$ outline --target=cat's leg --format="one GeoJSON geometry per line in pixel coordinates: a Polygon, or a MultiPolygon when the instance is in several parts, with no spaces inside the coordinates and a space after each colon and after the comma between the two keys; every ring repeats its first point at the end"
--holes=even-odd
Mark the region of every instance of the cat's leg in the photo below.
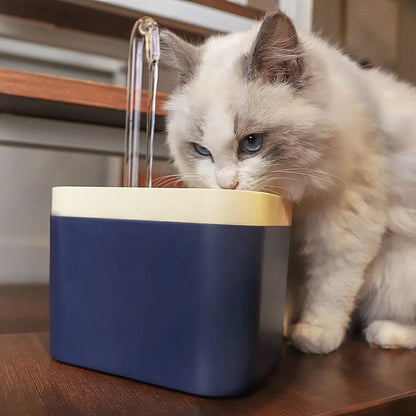
{"type": "Polygon", "coordinates": [[[375,256],[379,247],[379,243],[385,227],[385,219],[382,214],[383,210],[373,211],[377,204],[367,204],[359,197],[332,208],[319,210],[312,215],[308,215],[303,232],[306,237],[305,253],[308,259],[308,282],[306,288],[305,302],[300,322],[293,327],[290,335],[294,345],[305,352],[316,353],[327,353],[333,351],[341,344],[353,310],[355,306],[355,299],[362,284],[365,269],[375,256]]]}
{"type": "Polygon", "coordinates": [[[416,348],[416,238],[397,233],[390,232],[384,236],[382,247],[377,257],[366,272],[365,283],[362,287],[360,313],[367,326],[364,333],[369,344],[385,348],[416,348]]]}

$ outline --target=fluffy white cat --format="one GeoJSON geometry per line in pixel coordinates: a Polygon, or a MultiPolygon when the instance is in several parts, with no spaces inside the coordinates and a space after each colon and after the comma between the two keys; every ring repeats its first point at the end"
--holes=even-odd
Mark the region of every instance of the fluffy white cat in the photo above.
{"type": "Polygon", "coordinates": [[[213,37],[200,46],[191,45],[168,31],[162,33],[162,49],[165,61],[179,70],[181,81],[168,102],[168,142],[173,160],[182,177],[190,186],[252,190],[278,193],[295,202],[296,226],[295,235],[302,240],[302,252],[307,260],[306,296],[301,319],[292,329],[291,338],[296,346],[306,352],[327,353],[337,348],[342,342],[353,311],[356,307],[364,324],[367,342],[386,348],[416,348],[416,89],[378,70],[362,69],[339,51],[317,37],[297,33],[289,18],[279,11],[273,11],[249,31],[213,37]]]}

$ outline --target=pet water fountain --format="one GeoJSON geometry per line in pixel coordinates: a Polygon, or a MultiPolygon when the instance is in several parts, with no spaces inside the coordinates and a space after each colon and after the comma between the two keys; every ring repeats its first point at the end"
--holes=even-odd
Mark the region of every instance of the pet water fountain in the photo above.
{"type": "Polygon", "coordinates": [[[50,287],[50,351],[53,358],[63,362],[203,396],[232,396],[246,393],[279,362],[282,338],[291,216],[291,207],[281,197],[265,193],[231,190],[152,188],[153,137],[159,54],[159,34],[157,24],[150,18],[144,17],[135,24],[131,36],[126,117],[126,135],[124,187],[57,187],[53,189],[51,220],[50,287]],[[147,123],[146,187],[138,187],[140,108],[143,49],[149,69],[150,80],[147,123]]]}

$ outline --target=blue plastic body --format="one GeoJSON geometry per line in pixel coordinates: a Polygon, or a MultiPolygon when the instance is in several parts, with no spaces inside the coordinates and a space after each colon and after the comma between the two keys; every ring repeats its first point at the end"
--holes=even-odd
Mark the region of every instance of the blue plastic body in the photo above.
{"type": "Polygon", "coordinates": [[[50,351],[53,358],[68,363],[204,396],[232,396],[246,393],[279,362],[282,337],[290,227],[261,227],[99,219],[51,216],[50,297],[50,351]]]}

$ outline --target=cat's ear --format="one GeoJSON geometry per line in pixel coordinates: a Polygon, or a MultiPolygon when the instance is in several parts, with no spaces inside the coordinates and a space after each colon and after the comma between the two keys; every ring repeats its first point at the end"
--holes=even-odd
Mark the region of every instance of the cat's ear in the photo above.
{"type": "Polygon", "coordinates": [[[161,60],[167,65],[178,70],[179,74],[179,80],[181,84],[185,83],[190,80],[194,73],[199,62],[200,52],[200,48],[187,42],[168,30],[162,30],[160,34],[161,60]]]}
{"type": "Polygon", "coordinates": [[[302,56],[301,45],[295,27],[289,18],[279,10],[270,13],[264,18],[250,54],[247,61],[248,75],[249,80],[261,78],[264,82],[273,83],[287,83],[297,87],[301,85],[301,81],[304,70],[304,62],[302,56]]]}

